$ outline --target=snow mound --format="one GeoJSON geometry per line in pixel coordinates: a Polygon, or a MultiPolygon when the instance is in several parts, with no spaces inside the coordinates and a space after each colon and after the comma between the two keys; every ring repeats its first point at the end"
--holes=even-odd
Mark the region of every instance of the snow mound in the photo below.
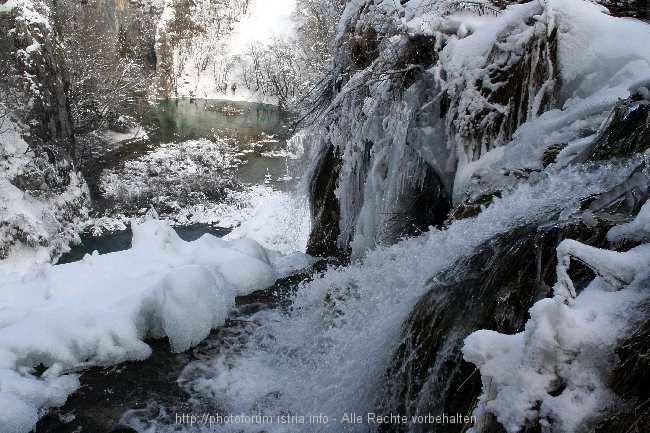
{"type": "Polygon", "coordinates": [[[141,360],[150,356],[151,350],[143,340],[148,337],[168,337],[173,352],[182,352],[204,339],[212,328],[222,325],[235,302],[235,297],[268,287],[296,261],[305,259],[294,255],[294,260],[279,260],[281,255],[267,250],[253,240],[241,239],[228,242],[207,234],[193,242],[184,242],[166,222],[151,220],[133,226],[132,249],[104,255],[87,255],[82,261],[64,265],[40,265],[25,275],[14,273],[3,276],[0,288],[0,401],[5,409],[0,417],[0,432],[27,432],[32,428],[43,409],[64,404],[66,397],[80,385],[74,371],[93,365],[108,365],[130,360],[141,360]],[[41,364],[48,369],[39,377],[34,368],[41,364]]]}
{"type": "Polygon", "coordinates": [[[603,250],[585,245],[573,240],[565,240],[558,246],[558,281],[554,288],[555,297],[538,301],[530,310],[530,318],[523,333],[512,335],[505,335],[489,330],[476,331],[466,338],[463,350],[465,359],[477,365],[483,379],[483,392],[475,413],[479,426],[486,413],[494,414],[499,422],[510,433],[518,432],[527,424],[537,422],[550,431],[575,432],[616,403],[616,398],[607,385],[607,373],[611,368],[617,341],[623,336],[636,317],[635,311],[648,297],[650,253],[650,244],[643,245],[624,253],[603,250]],[[594,270],[597,276],[582,293],[577,296],[567,272],[572,257],[594,270]]]}

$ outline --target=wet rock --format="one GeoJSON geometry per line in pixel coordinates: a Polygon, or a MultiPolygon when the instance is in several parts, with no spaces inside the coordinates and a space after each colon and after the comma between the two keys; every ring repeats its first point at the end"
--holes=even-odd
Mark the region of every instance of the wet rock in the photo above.
{"type": "Polygon", "coordinates": [[[350,40],[350,55],[354,66],[358,69],[363,69],[369,66],[378,56],[378,33],[374,28],[370,27],[358,35],[351,35],[350,40]]]}
{"type": "Polygon", "coordinates": [[[645,305],[646,320],[634,328],[634,332],[620,344],[616,352],[619,357],[619,363],[610,376],[610,387],[628,403],[620,408],[618,412],[610,414],[604,418],[596,429],[595,433],[641,433],[650,425],[650,377],[648,373],[650,369],[650,305],[645,305]]]}
{"type": "Polygon", "coordinates": [[[602,160],[614,157],[622,157],[645,151],[650,147],[650,102],[639,98],[632,97],[621,101],[615,106],[606,125],[592,146],[579,156],[579,160],[602,160]]]}
{"type": "Polygon", "coordinates": [[[445,224],[447,226],[454,222],[452,221],[473,217],[479,214],[483,208],[489,206],[495,198],[499,198],[503,195],[501,191],[497,191],[495,192],[487,193],[475,199],[469,199],[454,208],[445,224]]]}
{"type": "Polygon", "coordinates": [[[437,62],[439,54],[436,48],[436,39],[432,37],[420,35],[409,36],[407,44],[401,54],[396,67],[405,71],[401,77],[403,82],[398,86],[405,89],[409,87],[419,79],[424,70],[437,62]]]}
{"type": "Polygon", "coordinates": [[[542,162],[543,167],[546,167],[555,162],[556,159],[559,154],[567,145],[567,143],[558,143],[552,145],[547,148],[543,155],[542,162]]]}
{"type": "Polygon", "coordinates": [[[111,368],[93,368],[84,372],[81,376],[82,387],[70,397],[62,408],[54,409],[38,422],[34,433],[71,433],[81,431],[87,431],[95,433],[110,433],[116,431],[128,432],[121,423],[122,415],[128,410],[142,410],[152,407],[161,408],[171,404],[181,412],[184,408],[189,411],[189,406],[185,403],[189,397],[176,381],[183,367],[192,359],[191,354],[171,354],[166,340],[149,341],[153,350],[150,358],[141,362],[128,362],[111,368]]]}
{"type": "Polygon", "coordinates": [[[307,254],[324,257],[340,255],[341,251],[337,248],[337,241],[339,233],[339,220],[340,212],[338,200],[335,193],[337,186],[338,177],[342,164],[341,155],[331,146],[323,151],[311,180],[310,193],[312,204],[312,228],[307,247],[307,254]]]}

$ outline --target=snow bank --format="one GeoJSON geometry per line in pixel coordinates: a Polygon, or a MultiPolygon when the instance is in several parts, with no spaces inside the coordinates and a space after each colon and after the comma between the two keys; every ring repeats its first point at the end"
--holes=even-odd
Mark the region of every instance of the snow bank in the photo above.
{"type": "Polygon", "coordinates": [[[243,200],[241,209],[232,213],[225,221],[230,220],[232,226],[236,225],[233,231],[227,235],[225,239],[238,239],[244,237],[253,239],[266,247],[286,254],[298,251],[305,251],[310,230],[310,215],[308,206],[304,198],[300,199],[296,193],[275,191],[268,187],[258,186],[242,196],[243,200]]]}
{"type": "MultiPolygon", "coordinates": [[[[558,246],[558,281],[554,288],[555,297],[538,301],[530,310],[530,318],[524,332],[512,336],[485,330],[477,331],[467,337],[463,351],[466,360],[477,365],[483,378],[483,393],[474,414],[480,419],[489,413],[493,414],[509,433],[516,433],[528,423],[538,422],[550,431],[571,433],[583,428],[594,416],[599,415],[616,403],[616,398],[607,386],[607,373],[611,368],[617,341],[624,336],[629,326],[639,315],[635,310],[648,296],[650,269],[650,243],[622,253],[597,249],[572,240],[566,240],[558,246]],[[571,257],[591,267],[598,276],[578,297],[567,273],[571,257]]],[[[480,431],[481,420],[473,431],[480,431]]]]}
{"type": "Polygon", "coordinates": [[[237,296],[268,287],[293,263],[304,258],[295,256],[290,260],[265,249],[253,240],[239,239],[228,242],[207,234],[193,242],[184,242],[166,222],[150,220],[133,227],[132,248],[126,251],[102,255],[88,255],[80,262],[57,266],[40,265],[26,275],[4,274],[0,286],[0,400],[4,408],[13,407],[12,411],[3,410],[0,420],[0,430],[4,432],[27,432],[33,425],[42,409],[63,404],[68,396],[79,384],[74,371],[93,365],[108,365],[130,360],[140,360],[148,357],[152,350],[142,341],[146,338],[168,336],[173,352],[182,352],[201,341],[213,328],[223,324],[237,296]],[[48,369],[39,377],[33,367],[43,364],[48,369]]]}

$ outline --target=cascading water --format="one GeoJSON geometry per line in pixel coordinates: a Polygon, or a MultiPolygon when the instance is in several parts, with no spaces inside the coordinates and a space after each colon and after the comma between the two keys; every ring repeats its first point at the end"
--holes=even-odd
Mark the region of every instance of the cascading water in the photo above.
{"type": "MultiPolygon", "coordinates": [[[[597,170],[592,167],[574,167],[543,179],[534,185],[524,185],[480,214],[476,219],[458,221],[444,231],[433,231],[418,238],[404,241],[394,246],[373,251],[362,261],[346,267],[331,269],[311,281],[300,285],[291,305],[287,310],[263,310],[246,317],[243,345],[216,349],[215,356],[189,363],[179,380],[195,402],[210,402],[213,413],[275,416],[282,414],[301,416],[324,414],[330,421],[326,424],[268,424],[215,425],[204,431],[250,431],[289,432],[301,428],[311,432],[374,431],[378,425],[342,423],[343,415],[376,413],[386,385],[385,373],[401,340],[402,326],[420,297],[436,284],[436,276],[443,272],[456,278],[464,278],[463,259],[472,255],[487,241],[521,227],[542,224],[568,218],[578,210],[582,199],[612,188],[629,176],[630,164],[604,166],[597,170]]],[[[156,431],[175,431],[179,425],[164,427],[158,426],[156,431]]],[[[200,414],[205,407],[198,403],[193,412],[200,414]]],[[[201,428],[185,426],[186,431],[201,431],[201,428]]]]}

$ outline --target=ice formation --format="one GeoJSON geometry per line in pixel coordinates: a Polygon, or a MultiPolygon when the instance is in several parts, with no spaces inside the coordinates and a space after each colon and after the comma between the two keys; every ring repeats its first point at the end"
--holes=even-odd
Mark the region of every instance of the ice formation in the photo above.
{"type": "MultiPolygon", "coordinates": [[[[335,195],[340,211],[338,222],[338,230],[337,247],[358,255],[378,244],[394,242],[405,231],[394,223],[395,215],[417,216],[417,200],[438,190],[438,203],[447,199],[454,205],[507,189],[544,169],[544,153],[553,146],[563,149],[556,162],[567,165],[592,141],[618,99],[629,96],[629,89],[642,89],[650,68],[650,50],[645,42],[650,38],[650,27],[644,22],[607,15],[601,5],[581,0],[534,1],[510,6],[498,13],[478,15],[454,10],[454,2],[421,1],[397,2],[349,2],[341,22],[335,67],[342,77],[334,85],[342,88],[334,95],[321,126],[313,129],[313,138],[320,147],[321,162],[333,154],[339,158],[340,169],[335,195]]],[[[434,216],[429,216],[429,223],[440,223],[434,216]]],[[[319,172],[316,163],[311,176],[319,172]]]]}

